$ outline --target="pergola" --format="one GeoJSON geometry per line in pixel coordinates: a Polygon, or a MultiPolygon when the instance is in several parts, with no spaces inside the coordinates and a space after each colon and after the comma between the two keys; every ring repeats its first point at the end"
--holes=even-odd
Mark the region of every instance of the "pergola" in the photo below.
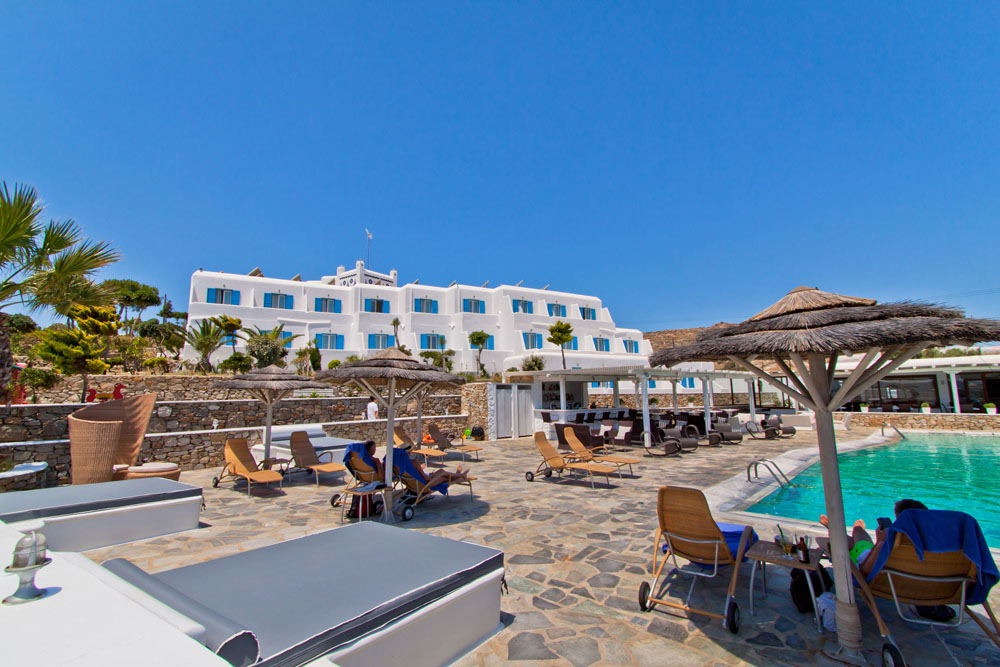
{"type": "Polygon", "coordinates": [[[713,401],[712,384],[714,380],[745,381],[748,388],[749,411],[752,419],[756,418],[754,391],[754,375],[748,372],[702,369],[668,369],[643,366],[628,366],[579,369],[556,369],[549,371],[520,372],[515,375],[530,377],[548,381],[558,381],[560,389],[560,410],[566,410],[566,383],[574,381],[581,382],[611,382],[613,390],[613,407],[620,407],[619,383],[623,381],[633,382],[636,389],[637,404],[641,403],[643,415],[643,433],[644,445],[648,448],[652,446],[650,428],[649,381],[668,381],[672,383],[672,401],[674,411],[679,409],[677,386],[682,380],[690,378],[701,380],[703,388],[703,407],[706,425],[711,424],[710,412],[713,401]]]}

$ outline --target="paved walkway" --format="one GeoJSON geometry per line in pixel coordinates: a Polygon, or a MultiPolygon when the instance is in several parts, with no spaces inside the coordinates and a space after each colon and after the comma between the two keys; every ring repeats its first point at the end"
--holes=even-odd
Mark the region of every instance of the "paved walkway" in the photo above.
{"type": "MultiPolygon", "coordinates": [[[[757,615],[750,616],[747,598],[748,566],[743,567],[737,599],[743,611],[740,634],[730,635],[717,620],[660,611],[641,613],[636,602],[639,583],[648,578],[655,527],[655,491],[665,483],[705,488],[743,471],[752,458],[776,456],[787,450],[816,444],[812,432],[802,432],[793,439],[701,449],[681,457],[643,458],[633,477],[613,478],[610,488],[591,489],[590,483],[539,478],[527,483],[524,475],[541,461],[530,438],[484,443],[483,461],[467,463],[477,478],[473,500],[463,488],[449,498],[438,497],[418,507],[414,520],[399,526],[503,549],[510,592],[501,599],[505,629],[457,663],[462,666],[495,665],[517,660],[547,665],[701,665],[811,663],[828,636],[818,635],[812,616],[798,613],[788,595],[789,578],[777,568],[769,569],[769,597],[763,600],[757,592],[757,615]]],[[[212,471],[185,472],[181,480],[205,487],[206,510],[199,530],[88,552],[95,561],[124,556],[153,573],[270,544],[340,526],[340,509],[330,509],[329,498],[343,484],[333,476],[316,487],[305,474],[298,474],[281,491],[255,487],[252,498],[229,482],[214,490],[211,485],[212,471]]],[[[1000,654],[969,621],[960,631],[942,634],[947,647],[928,630],[912,629],[892,620],[894,635],[913,664],[947,664],[950,650],[965,664],[1000,664],[1000,654]]],[[[698,583],[691,605],[721,610],[727,581],[698,583]]],[[[881,643],[869,612],[862,613],[869,659],[877,665],[881,643]]],[[[670,585],[670,597],[684,597],[688,584],[670,585]]],[[[447,461],[450,469],[461,463],[457,455],[447,461]]],[[[895,620],[895,612],[887,605],[884,616],[895,620]]],[[[855,431],[849,437],[862,438],[870,431],[855,431]]]]}

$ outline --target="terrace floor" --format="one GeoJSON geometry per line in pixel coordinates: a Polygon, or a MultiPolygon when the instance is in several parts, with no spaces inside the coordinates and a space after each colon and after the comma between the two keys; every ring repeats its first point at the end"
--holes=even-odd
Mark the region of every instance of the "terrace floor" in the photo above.
{"type": "MultiPolygon", "coordinates": [[[[524,471],[534,470],[541,459],[529,438],[483,443],[482,461],[466,463],[477,480],[472,501],[464,488],[448,498],[439,497],[418,506],[415,518],[398,526],[504,550],[509,592],[501,600],[505,629],[456,663],[463,666],[495,665],[518,660],[547,665],[711,665],[812,663],[831,634],[819,635],[812,616],[798,613],[788,594],[789,579],[783,568],[768,568],[769,597],[756,595],[757,614],[751,617],[748,602],[749,565],[743,565],[737,597],[743,615],[739,635],[729,634],[717,620],[662,611],[640,612],[636,601],[639,584],[649,576],[654,533],[656,488],[665,484],[707,487],[744,471],[749,461],[816,444],[812,431],[800,431],[796,438],[698,450],[680,457],[642,457],[633,477],[613,478],[610,489],[580,481],[525,480],[524,471]]],[[[344,484],[333,476],[318,487],[302,472],[281,490],[255,487],[253,498],[229,482],[212,489],[213,470],[184,472],[182,481],[203,486],[206,505],[199,530],[86,552],[95,562],[122,556],[153,573],[314,533],[340,525],[340,510],[329,507],[330,496],[344,484]]],[[[890,605],[880,606],[895,638],[912,664],[948,664],[952,653],[961,664],[1000,664],[1000,653],[969,620],[957,631],[935,635],[932,631],[903,625],[890,605]]],[[[728,578],[697,584],[691,605],[721,610],[728,578]]],[[[861,604],[867,655],[871,664],[879,664],[881,642],[871,613],[861,604]]],[[[670,597],[684,598],[687,580],[670,585],[670,597]]],[[[856,429],[838,436],[843,440],[864,438],[870,431],[856,429]]],[[[450,470],[462,462],[456,455],[446,463],[450,470]]],[[[762,538],[771,539],[765,526],[757,526],[762,538]]]]}

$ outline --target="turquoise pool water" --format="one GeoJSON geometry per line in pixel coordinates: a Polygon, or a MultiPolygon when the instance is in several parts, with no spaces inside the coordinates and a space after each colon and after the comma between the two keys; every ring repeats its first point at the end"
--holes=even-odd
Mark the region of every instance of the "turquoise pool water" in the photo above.
{"type": "MultiPolygon", "coordinates": [[[[990,546],[1000,549],[1000,438],[956,435],[922,435],[909,435],[897,444],[882,446],[841,454],[839,458],[846,516],[849,525],[857,518],[864,519],[871,532],[875,530],[877,516],[893,517],[893,504],[900,498],[918,499],[932,509],[947,509],[967,512],[978,520],[990,546]]],[[[793,487],[777,490],[748,509],[752,512],[812,520],[825,512],[820,467],[817,462],[792,479],[793,487]]]]}

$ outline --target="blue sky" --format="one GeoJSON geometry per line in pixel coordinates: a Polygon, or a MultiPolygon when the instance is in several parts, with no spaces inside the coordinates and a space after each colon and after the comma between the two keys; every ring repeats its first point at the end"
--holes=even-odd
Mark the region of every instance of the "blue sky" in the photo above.
{"type": "Polygon", "coordinates": [[[268,276],[316,278],[365,256],[364,228],[373,232],[372,265],[427,284],[516,282],[600,295],[620,325],[650,330],[744,320],[799,284],[884,300],[930,298],[966,307],[973,316],[1000,316],[1000,278],[995,269],[1000,195],[1000,3],[683,3],[195,3],[8,2],[0,5],[0,179],[37,186],[53,217],[74,217],[92,238],[111,240],[125,255],[104,277],[131,277],[157,286],[183,310],[193,269],[201,268],[244,273],[259,265],[268,276]]]}

